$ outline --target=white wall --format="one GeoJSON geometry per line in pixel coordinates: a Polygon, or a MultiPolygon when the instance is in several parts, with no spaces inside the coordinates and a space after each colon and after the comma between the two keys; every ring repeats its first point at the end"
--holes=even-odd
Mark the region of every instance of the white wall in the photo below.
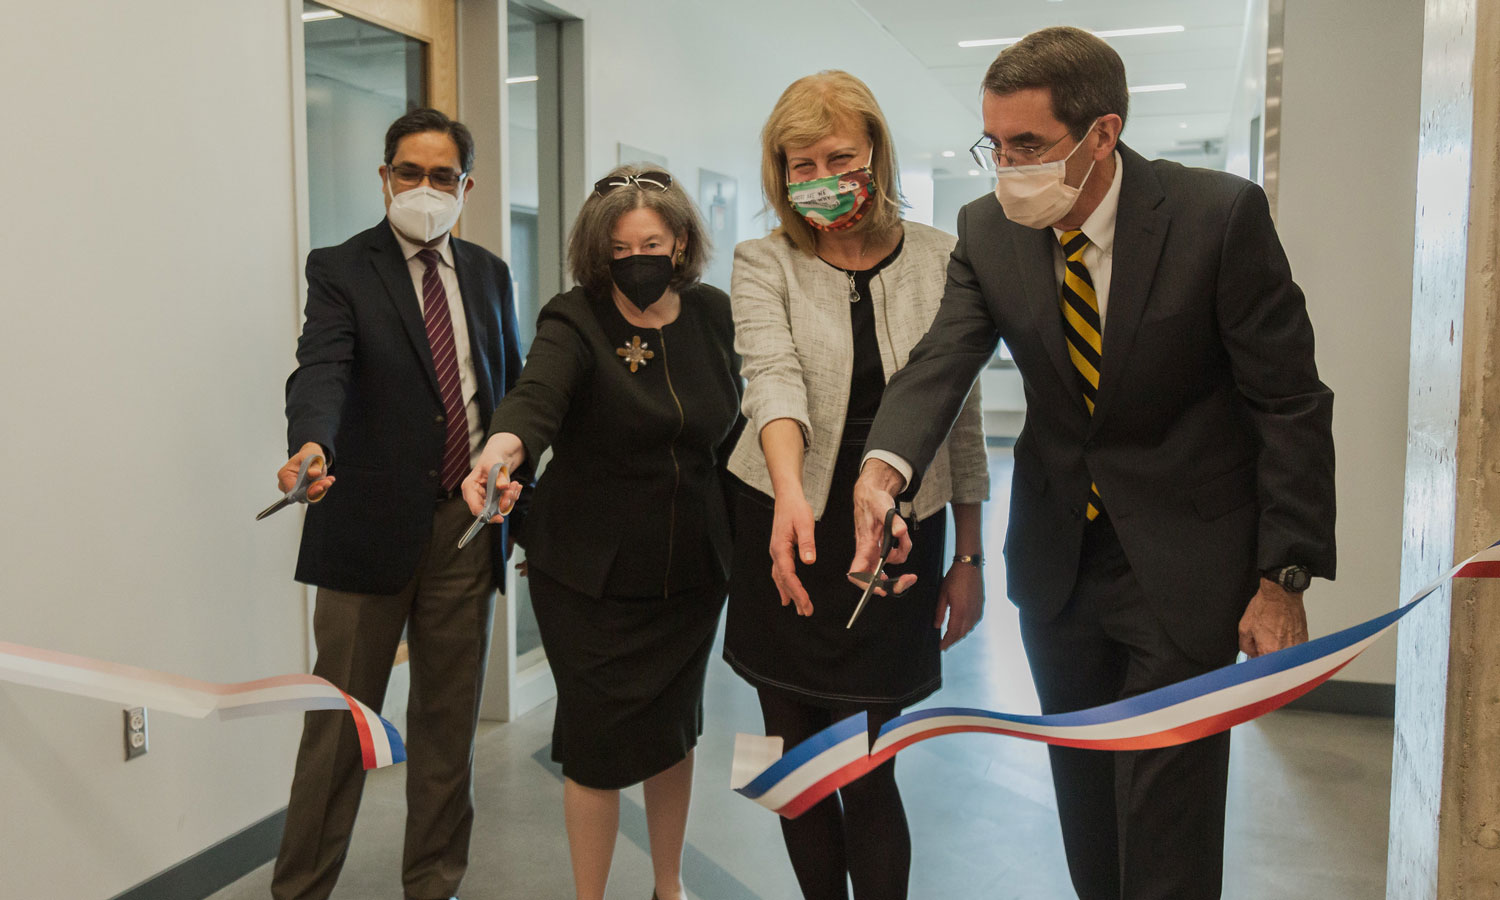
{"type": "MultiPolygon", "coordinates": [[[[1423,0],[1302,0],[1287,4],[1278,227],[1296,278],[1305,291],[1317,336],[1319,372],[1335,394],[1334,432],[1337,450],[1339,575],[1335,583],[1317,582],[1307,596],[1313,635],[1346,627],[1393,608],[1399,601],[1407,421],[1406,415],[1423,13],[1423,0]]],[[[1380,641],[1339,675],[1344,679],[1394,683],[1396,642],[1380,641]]]]}
{"type": "Polygon", "coordinates": [[[592,178],[614,166],[620,142],[667,156],[671,170],[696,197],[699,167],[735,176],[739,183],[739,240],[764,235],[774,223],[758,215],[763,205],[759,179],[759,132],[777,97],[794,79],[826,68],[842,68],[866,81],[892,123],[902,169],[930,169],[930,161],[919,157],[916,147],[939,141],[968,147],[981,130],[977,109],[963,106],[911,54],[855,4],[846,0],[761,0],[754,4],[703,2],[699,0],[655,0],[648,7],[616,0],[554,0],[554,5],[586,20],[588,132],[587,168],[592,178]]]}
{"type": "MultiPolygon", "coordinates": [[[[0,639],[221,681],[235,681],[304,669],[303,591],[290,580],[299,520],[294,512],[257,524],[252,516],[274,496],[272,474],[285,456],[281,385],[291,366],[298,294],[294,225],[288,4],[283,0],[230,3],[145,0],[64,11],[51,4],[7,4],[0,36],[0,73],[9,90],[0,164],[9,172],[0,235],[4,256],[0,338],[0,495],[0,639]]],[[[0,683],[0,896],[108,898],[284,806],[300,719],[294,715],[221,723],[152,715],[150,755],[123,763],[120,706],[0,683]]]]}

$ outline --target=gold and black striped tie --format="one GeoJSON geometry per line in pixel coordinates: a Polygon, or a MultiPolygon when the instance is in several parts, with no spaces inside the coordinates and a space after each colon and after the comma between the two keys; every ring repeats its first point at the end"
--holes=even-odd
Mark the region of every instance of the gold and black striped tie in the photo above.
{"type": "MultiPolygon", "coordinates": [[[[1070,359],[1079,375],[1079,382],[1088,412],[1093,415],[1099,384],[1102,355],[1102,326],[1098,303],[1091,276],[1083,260],[1083,252],[1090,242],[1081,230],[1071,230],[1059,236],[1065,257],[1065,269],[1061,292],[1061,308],[1070,359]]],[[[1086,512],[1088,521],[1095,521],[1104,507],[1096,484],[1091,483],[1091,495],[1086,512]]]]}

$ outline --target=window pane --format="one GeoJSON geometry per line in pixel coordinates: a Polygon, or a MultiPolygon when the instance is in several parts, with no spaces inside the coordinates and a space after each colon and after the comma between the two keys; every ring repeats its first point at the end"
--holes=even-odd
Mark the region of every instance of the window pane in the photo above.
{"type": "Polygon", "coordinates": [[[393,120],[424,103],[423,64],[425,46],[419,41],[310,2],[304,4],[304,28],[308,156],[310,243],[313,248],[335,245],[379,222],[384,215],[382,189],[375,171],[383,161],[384,133],[393,120]]]}

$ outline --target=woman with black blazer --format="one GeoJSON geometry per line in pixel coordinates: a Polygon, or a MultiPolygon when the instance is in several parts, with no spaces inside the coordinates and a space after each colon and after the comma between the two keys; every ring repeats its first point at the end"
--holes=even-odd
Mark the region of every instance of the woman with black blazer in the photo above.
{"type": "Polygon", "coordinates": [[[543,308],[521,378],[494,413],[486,446],[463,488],[471,510],[481,513],[489,468],[502,462],[523,481],[546,449],[553,451],[536,485],[522,535],[535,612],[558,691],[552,755],[563,766],[565,815],[578,900],[603,900],[618,825],[619,789],[643,781],[657,899],[681,899],[680,865],[707,662],[722,607],[732,546],[718,470],[738,415],[739,387],[728,298],[721,290],[697,282],[709,252],[703,227],[689,197],[665,171],[622,165],[601,181],[582,207],[570,238],[569,263],[578,286],[554,298],[543,308]]]}

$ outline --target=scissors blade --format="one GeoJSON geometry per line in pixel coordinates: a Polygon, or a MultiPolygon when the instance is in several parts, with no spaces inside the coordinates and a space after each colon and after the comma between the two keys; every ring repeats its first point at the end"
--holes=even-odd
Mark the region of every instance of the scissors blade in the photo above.
{"type": "Polygon", "coordinates": [[[457,545],[458,549],[462,549],[479,534],[488,521],[486,516],[482,514],[475,519],[475,520],[461,538],[457,545]]]}
{"type": "MultiPolygon", "coordinates": [[[[846,630],[850,630],[877,587],[888,589],[891,584],[891,580],[882,578],[882,573],[894,545],[893,523],[897,513],[896,507],[892,507],[885,513],[880,556],[874,569],[869,575],[869,581],[846,626],[846,630]]],[[[862,578],[864,573],[850,573],[853,577],[862,578]]]]}
{"type": "Polygon", "coordinates": [[[846,625],[846,630],[852,629],[852,627],[875,590],[878,579],[878,574],[879,570],[877,567],[877,574],[872,577],[870,581],[853,611],[851,617],[846,625]]]}
{"type": "Polygon", "coordinates": [[[277,512],[297,502],[288,495],[275,502],[256,515],[255,520],[260,521],[277,512]]]}

